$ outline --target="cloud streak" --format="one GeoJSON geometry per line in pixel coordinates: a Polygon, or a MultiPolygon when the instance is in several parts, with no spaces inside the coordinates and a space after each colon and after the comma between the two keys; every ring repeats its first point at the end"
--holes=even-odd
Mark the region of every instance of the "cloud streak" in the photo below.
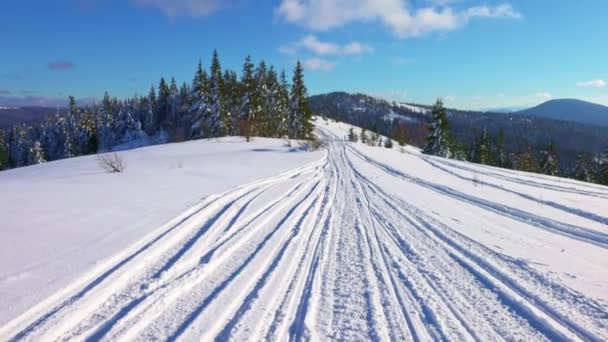
{"type": "Polygon", "coordinates": [[[312,58],[301,61],[304,68],[304,69],[312,71],[330,71],[334,69],[336,65],[336,63],[332,62],[319,58],[312,58]]]}
{"type": "Polygon", "coordinates": [[[595,79],[597,80],[592,80],[588,81],[580,82],[577,83],[577,86],[582,87],[590,87],[601,88],[606,86],[606,82],[604,80],[600,79],[595,79]]]}
{"type": "Polygon", "coordinates": [[[301,50],[306,50],[320,56],[339,55],[347,56],[360,55],[373,52],[374,50],[371,46],[355,41],[342,45],[330,42],[326,42],[320,41],[315,35],[308,35],[296,42],[280,47],[278,51],[288,54],[294,54],[301,50]]]}
{"type": "Polygon", "coordinates": [[[47,64],[47,67],[52,70],[59,71],[67,70],[75,68],[76,65],[72,62],[65,60],[54,60],[56,61],[52,61],[47,64]]]}
{"type": "Polygon", "coordinates": [[[300,25],[315,31],[325,31],[356,22],[362,23],[379,22],[392,31],[394,35],[400,38],[407,38],[419,36],[435,32],[445,32],[454,30],[464,26],[476,18],[501,18],[520,19],[524,17],[509,4],[490,7],[485,5],[472,7],[457,11],[447,6],[435,6],[425,7],[413,10],[408,1],[402,0],[327,0],[323,1],[315,0],[281,0],[280,5],[274,10],[277,16],[287,22],[300,25]]]}
{"type": "Polygon", "coordinates": [[[227,0],[130,0],[136,5],[140,7],[154,7],[161,10],[166,15],[171,18],[174,18],[179,16],[200,17],[208,16],[209,15],[224,7],[231,5],[235,1],[227,0]]]}

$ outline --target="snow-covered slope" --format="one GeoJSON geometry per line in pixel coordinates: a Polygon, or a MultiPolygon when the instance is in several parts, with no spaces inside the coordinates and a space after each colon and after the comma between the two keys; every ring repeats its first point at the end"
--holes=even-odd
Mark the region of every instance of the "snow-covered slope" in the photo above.
{"type": "Polygon", "coordinates": [[[0,325],[68,284],[78,276],[152,232],[158,227],[199,202],[204,197],[259,179],[271,176],[315,161],[323,157],[324,152],[305,153],[285,146],[282,140],[258,139],[246,144],[241,138],[225,138],[217,140],[207,141],[202,140],[176,144],[160,145],[121,152],[127,169],[121,174],[105,174],[93,155],[0,172],[0,210],[2,218],[0,222],[0,325]]]}
{"type": "Polygon", "coordinates": [[[413,147],[388,149],[343,141],[350,125],[320,122],[316,128],[327,142],[328,154],[311,156],[307,164],[208,197],[110,259],[92,268],[89,273],[1,328],[0,339],[56,340],[61,339],[122,340],[176,339],[191,340],[290,340],[503,340],[608,340],[608,188],[569,180],[522,173],[425,156],[413,147]]]}

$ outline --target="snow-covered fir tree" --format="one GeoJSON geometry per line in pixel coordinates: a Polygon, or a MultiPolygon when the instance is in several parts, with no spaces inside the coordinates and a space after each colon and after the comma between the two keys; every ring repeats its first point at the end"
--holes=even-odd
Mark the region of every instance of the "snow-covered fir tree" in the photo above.
{"type": "Polygon", "coordinates": [[[349,129],[347,137],[348,141],[353,142],[357,142],[358,140],[357,134],[355,132],[353,127],[349,128],[349,129]]]}
{"type": "Polygon", "coordinates": [[[44,152],[40,142],[39,141],[35,141],[33,145],[30,149],[29,157],[29,161],[28,163],[29,165],[45,163],[46,162],[44,152]]]}
{"type": "Polygon", "coordinates": [[[220,61],[216,50],[214,50],[212,59],[209,82],[209,91],[207,100],[208,108],[204,117],[204,126],[206,130],[205,135],[211,137],[223,136],[230,132],[231,120],[226,114],[222,95],[223,83],[220,61]]]}
{"type": "Polygon", "coordinates": [[[369,141],[368,135],[367,134],[365,128],[361,128],[360,139],[361,142],[365,144],[367,144],[369,141]]]}
{"type": "Polygon", "coordinates": [[[254,67],[251,61],[251,57],[248,55],[243,66],[241,80],[241,95],[239,115],[239,127],[243,122],[248,122],[248,125],[255,125],[256,120],[254,107],[253,103],[257,102],[255,96],[256,86],[254,76],[254,67]]]}
{"type": "Polygon", "coordinates": [[[280,75],[278,93],[276,94],[277,98],[276,104],[277,108],[276,107],[277,116],[275,120],[277,121],[277,137],[283,137],[288,136],[288,131],[289,123],[288,125],[290,107],[289,92],[289,83],[288,85],[286,74],[284,70],[282,70],[280,75]]]}
{"type": "Polygon", "coordinates": [[[601,184],[608,185],[608,145],[604,150],[601,156],[599,164],[599,179],[601,184]]]}
{"type": "Polygon", "coordinates": [[[255,71],[255,82],[256,84],[255,95],[251,100],[251,105],[255,113],[256,121],[256,130],[258,135],[265,136],[269,136],[271,114],[269,104],[270,91],[268,87],[268,70],[265,62],[262,59],[259,63],[255,71]]]}
{"type": "Polygon", "coordinates": [[[496,144],[496,166],[504,168],[509,166],[508,157],[505,151],[505,139],[504,132],[501,128],[500,130],[497,137],[496,144]]]}
{"type": "Polygon", "coordinates": [[[557,147],[554,141],[551,141],[547,149],[542,151],[541,152],[540,169],[541,173],[548,175],[555,176],[559,175],[559,164],[557,155],[558,155],[557,147]]]}
{"type": "Polygon", "coordinates": [[[593,175],[592,164],[591,159],[587,153],[580,153],[577,157],[574,173],[575,178],[582,181],[589,182],[593,182],[593,175]]]}
{"type": "Polygon", "coordinates": [[[444,157],[451,157],[452,154],[450,150],[449,137],[449,125],[447,119],[447,112],[440,98],[438,99],[432,109],[432,121],[429,127],[430,132],[426,139],[428,143],[423,151],[426,154],[434,155],[444,157]]]}
{"type": "Polygon", "coordinates": [[[290,102],[290,120],[289,118],[290,127],[289,134],[290,138],[301,139],[308,139],[312,137],[312,131],[313,127],[312,120],[312,113],[309,108],[307,97],[307,90],[304,81],[304,72],[303,67],[300,61],[298,61],[295,68],[292,83],[290,102]]]}
{"type": "Polygon", "coordinates": [[[278,76],[274,68],[262,62],[254,69],[251,59],[247,57],[240,80],[234,71],[226,70],[222,73],[217,53],[213,55],[210,78],[200,62],[190,87],[186,82],[178,89],[175,78],[168,83],[162,78],[157,89],[152,84],[147,95],[120,100],[105,93],[100,104],[78,107],[74,98],[70,97],[66,111],[48,117],[42,122],[26,125],[17,125],[7,130],[0,130],[0,168],[25,166],[43,159],[48,161],[111,150],[118,144],[126,144],[136,140],[140,143],[159,141],[159,137],[168,137],[172,139],[240,134],[240,124],[244,119],[248,124],[246,133],[272,137],[284,137],[290,134],[296,138],[309,138],[312,132],[311,114],[308,107],[301,63],[296,66],[293,85],[288,84],[284,71],[278,76]],[[218,108],[220,117],[218,130],[213,129],[215,120],[208,120],[217,116],[218,108]],[[260,128],[256,133],[256,126],[260,128]]]}
{"type": "Polygon", "coordinates": [[[475,157],[473,160],[474,162],[487,165],[491,164],[492,159],[491,152],[491,144],[489,136],[485,126],[482,133],[476,142],[475,153],[475,157]]]}

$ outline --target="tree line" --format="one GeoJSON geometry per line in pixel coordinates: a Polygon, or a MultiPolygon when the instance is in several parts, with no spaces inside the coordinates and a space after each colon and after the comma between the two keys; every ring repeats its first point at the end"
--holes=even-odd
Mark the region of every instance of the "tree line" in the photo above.
{"type": "Polygon", "coordinates": [[[81,107],[77,106],[74,97],[69,96],[69,107],[65,112],[51,116],[41,122],[30,124],[19,124],[5,130],[0,130],[0,169],[19,167],[60,159],[109,151],[120,145],[130,146],[233,135],[254,136],[306,140],[312,138],[312,114],[309,108],[303,68],[298,60],[290,84],[284,70],[279,72],[272,66],[267,66],[263,60],[256,65],[252,63],[250,56],[246,57],[240,77],[232,70],[222,70],[218,53],[214,50],[209,71],[199,61],[192,83],[185,82],[178,87],[175,77],[168,81],[161,77],[157,88],[153,84],[147,95],[123,99],[112,97],[106,92],[100,103],[81,107]]]}
{"type": "Polygon", "coordinates": [[[560,166],[558,155],[558,144],[554,141],[550,141],[546,147],[535,153],[528,144],[526,148],[520,147],[518,151],[509,153],[505,152],[505,138],[502,129],[496,137],[491,137],[485,128],[473,143],[467,144],[459,141],[450,135],[450,126],[447,116],[447,111],[440,99],[433,106],[431,112],[432,117],[423,153],[432,155],[470,161],[481,164],[549,175],[573,178],[583,181],[608,185],[608,145],[599,156],[593,157],[588,153],[584,152],[579,153],[574,168],[566,169],[560,166]]]}

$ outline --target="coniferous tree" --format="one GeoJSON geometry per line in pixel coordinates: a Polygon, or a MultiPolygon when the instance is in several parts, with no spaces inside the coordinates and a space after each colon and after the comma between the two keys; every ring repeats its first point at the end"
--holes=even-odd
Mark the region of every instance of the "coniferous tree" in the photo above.
{"type": "Polygon", "coordinates": [[[608,145],[601,154],[599,160],[598,172],[598,176],[597,178],[599,183],[604,185],[608,185],[608,145]]]}
{"type": "Polygon", "coordinates": [[[33,145],[30,149],[30,156],[28,164],[31,165],[44,163],[46,162],[43,149],[40,142],[39,141],[35,141],[33,145]]]}
{"type": "Polygon", "coordinates": [[[225,108],[223,107],[224,101],[222,93],[223,86],[223,82],[220,61],[216,50],[214,50],[212,60],[209,81],[209,92],[207,101],[209,108],[206,114],[205,125],[208,131],[208,135],[214,137],[226,135],[230,132],[231,124],[230,119],[226,114],[225,108]]]}
{"type": "Polygon", "coordinates": [[[254,106],[251,104],[256,102],[255,95],[256,86],[254,76],[253,65],[251,62],[251,57],[248,55],[245,60],[243,67],[241,79],[241,101],[239,118],[240,116],[240,122],[246,122],[253,132],[254,130],[255,122],[256,120],[254,106]]]}
{"type": "Polygon", "coordinates": [[[155,115],[157,106],[156,91],[154,86],[152,84],[148,94],[147,101],[147,108],[145,112],[145,118],[144,122],[145,122],[144,128],[148,134],[152,135],[156,132],[157,128],[155,121],[155,115]]]}
{"type": "Polygon", "coordinates": [[[289,87],[286,75],[284,70],[282,70],[280,75],[278,92],[277,95],[277,128],[277,136],[282,137],[288,136],[289,122],[288,123],[289,117],[290,108],[289,87]]]}
{"type": "Polygon", "coordinates": [[[269,114],[270,109],[267,102],[270,95],[267,82],[268,76],[268,70],[265,62],[262,59],[255,71],[255,75],[254,77],[256,86],[254,93],[256,95],[251,98],[250,107],[253,110],[256,121],[257,134],[264,136],[269,136],[269,123],[270,119],[269,114]]]}
{"type": "Polygon", "coordinates": [[[361,128],[360,139],[361,142],[367,144],[369,140],[368,136],[367,135],[366,130],[363,128],[361,128]]]}
{"type": "Polygon", "coordinates": [[[357,142],[358,138],[356,133],[355,132],[353,127],[351,127],[348,132],[348,137],[347,137],[350,142],[357,142]]]}
{"type": "Polygon", "coordinates": [[[168,114],[170,110],[170,100],[171,96],[169,87],[166,82],[164,78],[161,78],[159,85],[155,121],[155,127],[160,128],[166,123],[168,114]]]}
{"type": "Polygon", "coordinates": [[[575,168],[574,173],[575,178],[582,181],[589,182],[593,182],[593,178],[592,163],[588,153],[579,153],[577,159],[575,168]]]}
{"type": "Polygon", "coordinates": [[[557,147],[554,141],[550,141],[549,145],[547,149],[542,151],[541,154],[540,168],[540,172],[547,175],[555,176],[559,176],[559,164],[557,155],[558,155],[557,147]]]}
{"type": "Polygon", "coordinates": [[[295,68],[292,83],[292,87],[290,101],[290,116],[289,125],[291,129],[290,137],[297,139],[308,139],[312,138],[312,131],[313,127],[312,120],[312,113],[309,108],[308,104],[306,87],[304,83],[304,72],[303,67],[300,61],[298,61],[295,68]]]}
{"type": "Polygon", "coordinates": [[[384,143],[384,147],[390,149],[394,148],[393,147],[392,139],[388,138],[386,138],[384,143]]]}
{"type": "Polygon", "coordinates": [[[281,137],[279,130],[281,116],[280,112],[279,100],[280,86],[278,76],[273,66],[271,66],[268,71],[266,81],[267,94],[264,107],[266,108],[267,114],[266,136],[273,137],[281,137]]]}
{"type": "Polygon", "coordinates": [[[496,165],[499,167],[504,168],[508,168],[509,166],[509,161],[507,155],[505,151],[505,137],[503,129],[501,128],[499,132],[497,137],[496,148],[496,165]]]}
{"type": "Polygon", "coordinates": [[[452,154],[449,147],[449,126],[446,115],[447,115],[446,110],[440,98],[438,99],[432,109],[432,121],[429,128],[430,132],[426,139],[428,143],[423,151],[426,154],[435,155],[443,157],[451,157],[452,154]]]}
{"type": "Polygon", "coordinates": [[[491,156],[491,148],[490,141],[487,130],[485,126],[481,135],[477,140],[476,144],[475,157],[474,162],[482,164],[489,165],[492,159],[491,156]]]}
{"type": "Polygon", "coordinates": [[[240,89],[240,85],[235,72],[230,70],[225,70],[223,78],[223,83],[224,89],[223,94],[225,94],[224,99],[224,105],[227,117],[229,117],[231,121],[230,126],[230,130],[229,134],[234,135],[238,135],[240,99],[241,98],[240,89]]]}
{"type": "Polygon", "coordinates": [[[178,118],[181,105],[181,101],[180,92],[177,86],[176,80],[173,76],[170,83],[169,92],[169,106],[168,115],[167,119],[171,125],[175,124],[177,118],[178,118]]]}
{"type": "Polygon", "coordinates": [[[8,155],[6,145],[6,143],[3,137],[1,131],[0,134],[0,170],[2,170],[8,168],[8,155]]]}

